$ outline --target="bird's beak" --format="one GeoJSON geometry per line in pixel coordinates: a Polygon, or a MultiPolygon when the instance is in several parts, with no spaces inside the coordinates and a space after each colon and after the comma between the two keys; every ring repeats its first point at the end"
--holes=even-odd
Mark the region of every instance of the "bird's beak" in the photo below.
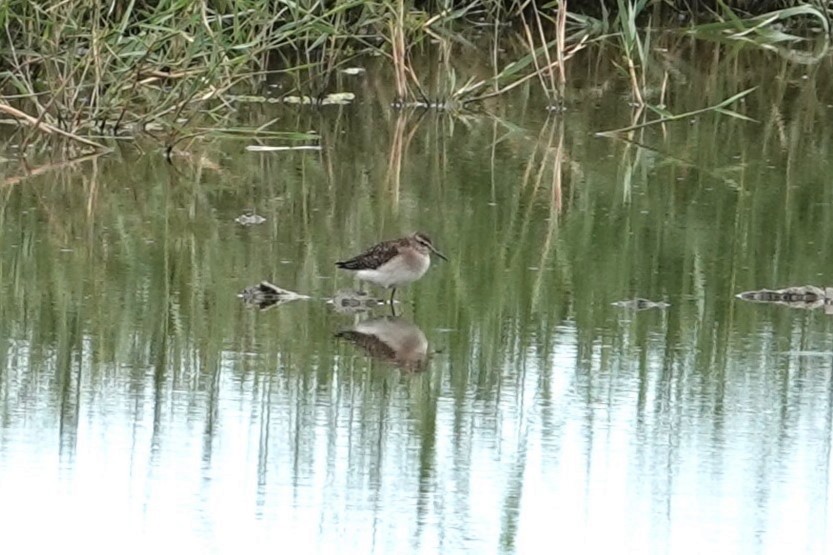
{"type": "Polygon", "coordinates": [[[442,259],[448,262],[448,260],[446,256],[445,256],[440,252],[432,246],[431,245],[431,250],[438,256],[442,259]]]}

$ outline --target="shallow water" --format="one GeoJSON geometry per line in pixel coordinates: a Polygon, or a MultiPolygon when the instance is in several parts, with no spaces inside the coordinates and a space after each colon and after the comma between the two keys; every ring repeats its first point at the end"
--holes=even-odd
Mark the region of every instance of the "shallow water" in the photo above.
{"type": "Polygon", "coordinates": [[[592,135],[632,121],[625,80],[576,58],[566,112],[548,118],[536,83],[467,117],[394,111],[369,76],[346,78],[338,85],[358,92],[355,105],[315,110],[242,106],[241,119],[264,122],[278,114],[286,130],[318,131],[323,151],[251,153],[244,142],[206,142],[169,165],[155,149],[142,155],[131,150],[16,181],[20,169],[7,160],[0,168],[0,379],[0,545],[17,553],[82,546],[89,552],[163,552],[439,553],[637,552],[825,552],[833,548],[830,510],[833,419],[833,341],[830,315],[742,302],[733,296],[744,289],[832,283],[833,200],[829,66],[794,66],[775,54],[691,51],[685,71],[670,81],[668,108],[677,113],[716,103],[753,84],[762,85],[738,109],[758,123],[713,114],[633,133],[631,143],[592,135]],[[422,281],[398,293],[397,321],[383,307],[368,315],[340,315],[326,299],[356,283],[332,264],[378,241],[417,229],[427,231],[451,262],[436,261],[422,281]],[[334,336],[373,320],[375,328],[428,342],[419,368],[399,365],[381,352],[334,336]],[[244,305],[235,294],[263,279],[311,297],[261,311],[244,305]],[[640,297],[671,305],[637,312],[612,303],[640,297]],[[233,220],[250,209],[267,221],[244,227],[233,220]]]}

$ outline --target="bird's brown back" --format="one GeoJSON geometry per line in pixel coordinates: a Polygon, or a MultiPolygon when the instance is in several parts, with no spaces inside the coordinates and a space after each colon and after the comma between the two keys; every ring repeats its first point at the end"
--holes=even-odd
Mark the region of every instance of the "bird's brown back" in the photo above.
{"type": "Polygon", "coordinates": [[[408,245],[409,238],[404,238],[395,240],[385,241],[371,247],[361,254],[348,260],[337,262],[336,266],[343,269],[352,270],[372,270],[377,269],[382,265],[387,262],[399,253],[401,248],[408,245]]]}

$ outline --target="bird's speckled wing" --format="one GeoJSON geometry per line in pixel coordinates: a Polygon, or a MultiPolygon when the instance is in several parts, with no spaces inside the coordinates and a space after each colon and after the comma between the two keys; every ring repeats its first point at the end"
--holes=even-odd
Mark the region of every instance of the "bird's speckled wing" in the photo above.
{"type": "Polygon", "coordinates": [[[399,243],[396,241],[388,241],[377,244],[363,253],[353,258],[346,261],[341,261],[336,263],[337,267],[348,270],[371,270],[376,269],[399,253],[399,243]]]}

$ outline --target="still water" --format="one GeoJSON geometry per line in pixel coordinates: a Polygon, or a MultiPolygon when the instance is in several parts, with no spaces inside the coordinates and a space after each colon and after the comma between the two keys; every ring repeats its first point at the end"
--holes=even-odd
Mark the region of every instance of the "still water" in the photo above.
{"type": "Polygon", "coordinates": [[[0,542],[3,552],[180,553],[585,553],[823,553],[833,550],[831,455],[833,424],[833,320],[825,312],[745,303],[733,297],[742,290],[793,285],[833,286],[832,108],[830,64],[796,66],[777,54],[713,49],[682,55],[666,95],[669,109],[678,114],[715,103],[751,86],[760,86],[737,109],[756,122],[715,114],[631,133],[629,141],[594,136],[597,131],[628,125],[640,115],[629,104],[626,79],[592,60],[575,59],[565,113],[548,116],[536,83],[474,113],[456,115],[391,110],[392,92],[367,75],[342,78],[338,86],[358,93],[355,104],[311,110],[241,105],[240,118],[255,123],[278,117],[283,130],[318,132],[322,151],[248,152],[249,141],[203,141],[168,165],[156,148],[132,149],[21,178],[10,143],[0,173],[0,427],[0,542]],[[364,315],[340,314],[327,299],[356,283],[333,266],[371,244],[419,229],[428,233],[451,262],[436,261],[422,281],[399,291],[396,320],[385,307],[364,315]],[[243,304],[236,293],[262,279],[311,297],[261,311],[243,304]],[[420,365],[409,365],[342,332],[370,327],[411,341],[420,365]],[[611,303],[640,296],[671,306],[635,312],[611,303]],[[253,209],[267,221],[243,227],[234,218],[253,209]]]}

